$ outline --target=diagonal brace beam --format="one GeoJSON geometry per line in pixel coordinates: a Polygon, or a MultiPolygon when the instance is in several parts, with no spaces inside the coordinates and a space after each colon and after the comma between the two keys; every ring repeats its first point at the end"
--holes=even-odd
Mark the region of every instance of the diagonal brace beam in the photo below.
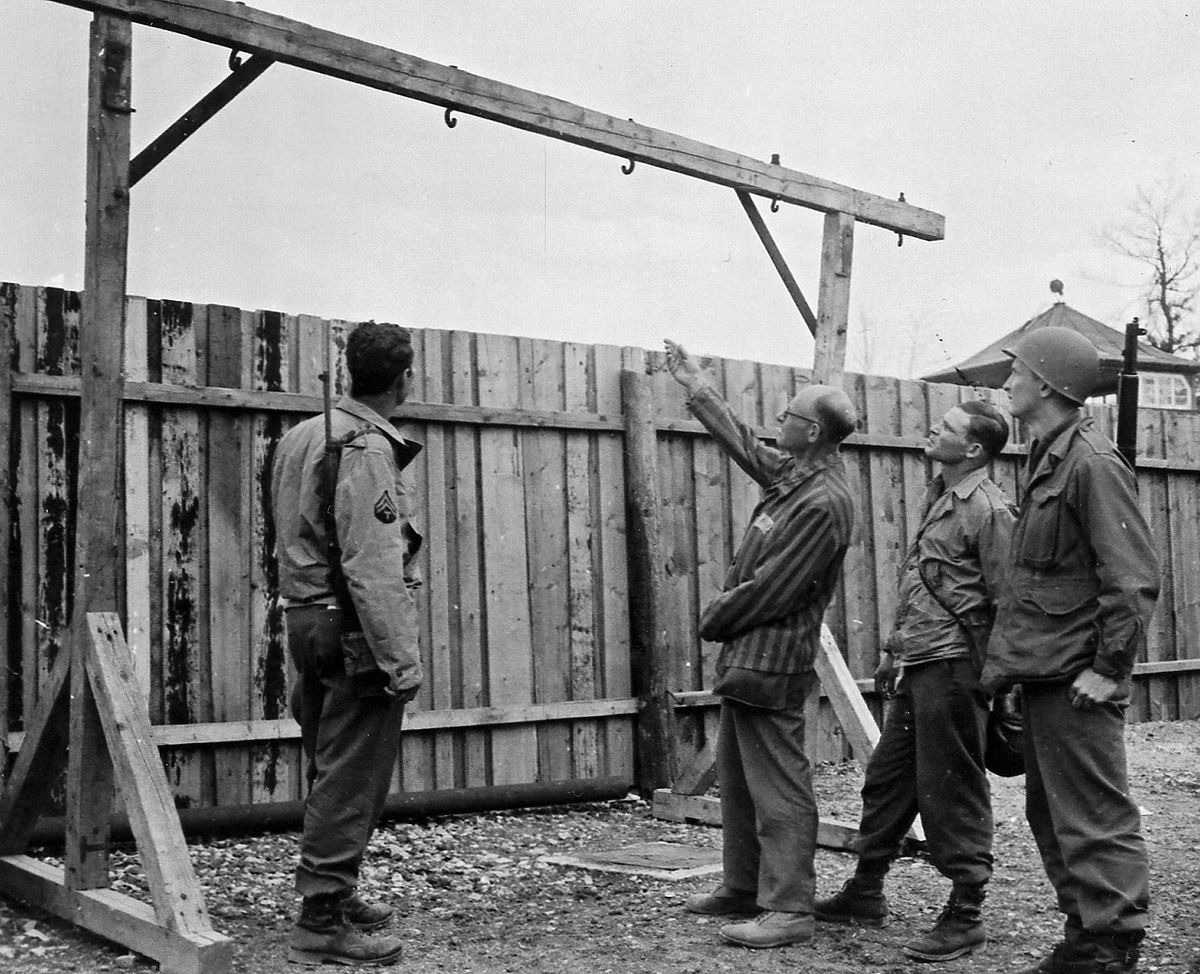
{"type": "Polygon", "coordinates": [[[257,54],[240,64],[224,79],[138,154],[130,164],[129,183],[131,187],[138,182],[269,68],[275,59],[261,54],[257,54]]]}
{"type": "Polygon", "coordinates": [[[740,201],[791,297],[813,336],[817,335],[817,319],[790,270],[781,252],[749,193],[738,189],[737,196],[740,201]]]}
{"type": "Polygon", "coordinates": [[[945,236],[943,215],[755,159],[528,90],[512,86],[227,0],[54,0],[77,8],[124,17],[138,23],[249,52],[257,52],[297,67],[448,108],[452,108],[524,130],[773,199],[825,212],[843,212],[857,220],[920,239],[939,240],[945,236]]]}

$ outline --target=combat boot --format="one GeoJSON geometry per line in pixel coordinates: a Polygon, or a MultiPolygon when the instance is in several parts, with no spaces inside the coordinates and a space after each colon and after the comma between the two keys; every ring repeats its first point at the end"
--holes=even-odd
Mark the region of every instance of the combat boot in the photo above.
{"type": "Polygon", "coordinates": [[[1122,934],[1096,934],[1085,932],[1082,941],[1092,949],[1092,974],[1135,974],[1140,953],[1140,946],[1146,934],[1140,930],[1122,934]]]}
{"type": "Polygon", "coordinates": [[[343,910],[346,920],[352,925],[365,932],[378,929],[386,925],[392,918],[395,912],[393,908],[382,904],[367,902],[358,894],[357,890],[352,890],[343,902],[343,910]]]}
{"type": "Polygon", "coordinates": [[[304,898],[300,916],[289,938],[289,961],[301,965],[318,966],[324,964],[339,964],[351,966],[388,966],[399,960],[402,950],[402,942],[395,937],[370,936],[362,932],[348,922],[344,910],[345,894],[338,893],[304,898]]]}
{"type": "Polygon", "coordinates": [[[866,927],[883,927],[887,925],[889,913],[887,901],[883,891],[883,875],[858,873],[845,882],[839,892],[829,897],[817,899],[814,905],[814,914],[817,920],[833,923],[854,924],[866,927]]]}
{"type": "Polygon", "coordinates": [[[982,905],[985,897],[984,884],[968,885],[955,884],[948,901],[933,928],[903,948],[904,954],[912,959],[930,962],[947,961],[971,954],[986,943],[986,934],[981,914],[982,905]]]}

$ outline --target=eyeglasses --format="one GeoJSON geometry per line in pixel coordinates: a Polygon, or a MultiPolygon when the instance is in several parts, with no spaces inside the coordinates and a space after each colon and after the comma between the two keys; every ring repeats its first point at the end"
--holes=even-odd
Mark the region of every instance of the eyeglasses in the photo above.
{"type": "Polygon", "coordinates": [[[814,424],[820,426],[821,422],[820,420],[800,414],[786,409],[777,415],[776,420],[778,423],[783,424],[788,416],[796,418],[802,421],[814,424]]]}

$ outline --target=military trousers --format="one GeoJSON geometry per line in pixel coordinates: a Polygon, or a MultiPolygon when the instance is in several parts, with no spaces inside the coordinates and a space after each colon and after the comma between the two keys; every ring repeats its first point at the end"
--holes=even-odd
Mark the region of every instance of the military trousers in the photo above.
{"type": "Polygon", "coordinates": [[[1144,929],[1149,901],[1148,861],[1137,804],[1129,796],[1124,735],[1124,705],[1113,702],[1076,709],[1068,697],[1069,682],[1023,683],[1024,742],[1026,773],[1026,814],[1048,877],[1055,890],[1059,910],[1067,916],[1067,926],[1101,934],[1124,934],[1144,929]]]}
{"type": "MultiPolygon", "coordinates": [[[[724,884],[734,890],[756,892],[760,909],[812,914],[815,891],[815,853],[819,818],[812,786],[810,765],[805,750],[805,721],[803,705],[774,709],[752,706],[722,697],[716,761],[721,800],[724,884]]],[[[809,674],[789,677],[798,690],[793,696],[801,701],[816,678],[809,674]]]]}
{"type": "Polygon", "coordinates": [[[296,888],[303,898],[347,892],[356,886],[361,862],[371,835],[378,822],[398,758],[404,701],[380,693],[364,696],[345,673],[342,658],[340,610],[329,606],[302,606],[289,609],[286,616],[289,652],[299,674],[291,698],[292,713],[300,725],[308,785],[296,888]]]}
{"type": "Polygon", "coordinates": [[[992,874],[993,817],[984,758],[989,697],[980,689],[977,670],[968,658],[928,662],[904,668],[897,695],[888,710],[879,742],[869,762],[862,791],[863,808],[858,848],[861,872],[882,876],[900,850],[907,832],[920,813],[932,864],[955,884],[975,885],[987,882],[992,874]]]}

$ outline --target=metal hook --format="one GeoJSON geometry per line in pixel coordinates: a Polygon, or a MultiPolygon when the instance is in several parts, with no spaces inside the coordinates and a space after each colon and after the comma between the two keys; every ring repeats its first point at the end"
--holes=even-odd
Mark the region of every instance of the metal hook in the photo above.
{"type": "Polygon", "coordinates": [[[450,128],[457,126],[457,120],[452,116],[453,108],[446,108],[444,115],[445,124],[450,128]]]}
{"type": "Polygon", "coordinates": [[[228,66],[230,71],[236,71],[242,66],[243,62],[240,56],[241,52],[235,48],[230,50],[230,54],[228,60],[228,66]]]}
{"type": "MultiPolygon", "coordinates": [[[[902,233],[898,233],[897,247],[902,247],[904,240],[904,236],[902,233]]],[[[906,203],[904,192],[900,192],[898,202],[902,203],[906,203]]]]}
{"type": "Polygon", "coordinates": [[[779,205],[780,197],[776,197],[772,199],[770,207],[771,213],[777,213],[779,209],[779,205]]]}
{"type": "Polygon", "coordinates": [[[622,172],[627,175],[631,174],[634,170],[635,166],[635,161],[633,158],[629,158],[627,166],[623,165],[621,168],[622,172]]]}

